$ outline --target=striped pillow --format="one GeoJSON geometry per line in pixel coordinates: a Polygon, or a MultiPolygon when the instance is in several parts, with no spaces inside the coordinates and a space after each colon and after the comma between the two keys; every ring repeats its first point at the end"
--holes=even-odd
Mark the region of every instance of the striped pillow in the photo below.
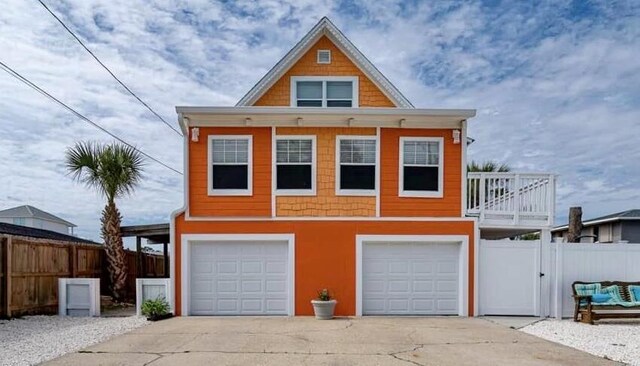
{"type": "Polygon", "coordinates": [[[599,283],[593,283],[589,284],[575,284],[574,287],[577,295],[583,296],[586,295],[592,295],[596,293],[600,293],[601,291],[601,284],[599,283]]]}
{"type": "Polygon", "coordinates": [[[620,292],[620,289],[618,285],[614,285],[607,287],[601,289],[602,293],[605,293],[611,295],[611,301],[616,302],[622,302],[624,301],[620,292]]]}

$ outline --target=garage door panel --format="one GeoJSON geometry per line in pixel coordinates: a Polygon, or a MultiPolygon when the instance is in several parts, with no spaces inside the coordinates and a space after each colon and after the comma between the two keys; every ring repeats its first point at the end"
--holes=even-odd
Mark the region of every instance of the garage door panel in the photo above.
{"type": "Polygon", "coordinates": [[[414,299],[412,302],[412,308],[414,312],[418,313],[422,313],[426,314],[435,312],[434,305],[434,300],[428,299],[414,299]]]}
{"type": "Polygon", "coordinates": [[[458,314],[458,289],[459,283],[458,262],[460,245],[456,243],[396,242],[389,243],[364,243],[362,259],[362,308],[363,314],[380,315],[388,314],[399,315],[458,314]]]}
{"type": "Polygon", "coordinates": [[[262,281],[258,280],[243,280],[241,289],[243,294],[247,294],[262,293],[263,291],[262,281]]]}
{"type": "Polygon", "coordinates": [[[407,260],[391,260],[388,264],[388,273],[393,275],[394,274],[408,274],[409,272],[409,264],[407,260]]]}
{"type": "Polygon", "coordinates": [[[280,311],[282,310],[280,309],[286,308],[286,298],[284,299],[267,299],[266,302],[266,308],[268,312],[276,313],[280,311]]]}
{"type": "Polygon", "coordinates": [[[289,302],[288,285],[289,281],[288,254],[288,244],[284,241],[260,241],[256,242],[240,241],[217,241],[192,243],[191,260],[190,308],[193,315],[286,315],[289,302]],[[205,254],[211,254],[203,260],[205,254]]]}
{"type": "Polygon", "coordinates": [[[266,263],[265,268],[265,272],[268,274],[286,274],[288,269],[287,268],[287,262],[285,261],[268,260],[266,263]]]}
{"type": "Polygon", "coordinates": [[[278,293],[278,292],[286,294],[287,289],[286,286],[286,281],[278,280],[267,280],[265,284],[266,290],[269,293],[278,293]]]}
{"type": "Polygon", "coordinates": [[[262,267],[263,263],[261,261],[257,260],[254,260],[250,261],[242,261],[241,266],[242,274],[262,274],[263,272],[262,267]]]}
{"type": "Polygon", "coordinates": [[[433,273],[433,264],[431,261],[427,260],[413,260],[412,263],[412,270],[414,274],[429,274],[433,273]]]}
{"type": "Polygon", "coordinates": [[[431,293],[433,290],[433,281],[431,280],[414,280],[413,283],[413,292],[416,293],[431,293]]]}
{"type": "MultiPolygon", "coordinates": [[[[236,275],[238,272],[238,265],[236,261],[224,260],[218,260],[216,267],[216,270],[218,274],[223,274],[221,275],[227,274],[236,275]]],[[[194,267],[193,270],[196,271],[199,269],[194,267]]],[[[197,274],[201,274],[200,272],[196,272],[197,274]]],[[[214,260],[213,258],[210,260],[214,260]]]]}

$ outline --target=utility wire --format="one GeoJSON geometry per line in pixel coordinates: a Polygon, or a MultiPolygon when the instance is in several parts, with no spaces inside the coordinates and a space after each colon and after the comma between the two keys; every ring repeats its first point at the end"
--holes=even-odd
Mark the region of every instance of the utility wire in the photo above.
{"type": "Polygon", "coordinates": [[[118,141],[134,149],[151,160],[181,175],[182,173],[169,165],[137,148],[93,121],[66,104],[54,96],[50,94],[11,68],[1,61],[0,62],[0,67],[10,75],[27,85],[41,94],[56,102],[79,118],[85,121],[109,135],[118,141]]]}
{"type": "Polygon", "coordinates": [[[38,0],[41,5],[63,26],[92,57],[119,83],[122,87],[143,105],[152,113],[166,125],[179,135],[182,136],[182,133],[170,124],[146,103],[128,87],[96,56],[79,38],[54,12],[52,12],[42,0],[38,0]]]}

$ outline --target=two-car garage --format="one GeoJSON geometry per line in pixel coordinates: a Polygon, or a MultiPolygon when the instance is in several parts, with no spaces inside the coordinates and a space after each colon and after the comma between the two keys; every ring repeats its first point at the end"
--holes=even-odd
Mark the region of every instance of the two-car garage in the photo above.
{"type": "MultiPolygon", "coordinates": [[[[185,235],[182,239],[182,301],[183,315],[293,315],[297,314],[295,307],[295,234],[207,234],[201,235],[185,235]]],[[[467,315],[467,262],[468,236],[394,235],[357,235],[352,242],[355,247],[355,315],[467,315]]],[[[344,296],[337,300],[348,301],[344,296]]],[[[335,265],[340,265],[337,257],[335,265]]]]}

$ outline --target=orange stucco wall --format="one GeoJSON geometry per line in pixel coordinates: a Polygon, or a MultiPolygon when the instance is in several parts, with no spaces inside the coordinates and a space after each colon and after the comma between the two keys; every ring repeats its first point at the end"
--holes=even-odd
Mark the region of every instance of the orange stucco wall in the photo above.
{"type": "Polygon", "coordinates": [[[191,216],[238,216],[242,217],[251,216],[271,216],[271,128],[245,128],[227,127],[219,128],[200,128],[199,142],[188,141],[189,147],[189,211],[191,216]],[[253,135],[253,196],[208,196],[208,135],[253,135]]]}
{"type": "Polygon", "coordinates": [[[462,195],[462,175],[461,171],[462,157],[462,144],[453,144],[452,129],[417,129],[381,128],[381,149],[381,216],[391,217],[402,216],[437,217],[461,217],[462,213],[461,205],[462,195]],[[399,144],[400,138],[409,136],[434,137],[443,137],[444,143],[444,159],[443,163],[444,187],[442,198],[425,198],[399,197],[399,144]]]}
{"type": "Polygon", "coordinates": [[[472,316],[474,305],[474,221],[374,221],[276,221],[270,220],[256,221],[186,221],[183,215],[177,217],[175,224],[176,231],[174,253],[172,260],[175,266],[175,300],[177,315],[181,314],[181,234],[293,233],[295,237],[295,315],[313,315],[310,300],[316,297],[318,289],[329,288],[339,302],[335,314],[345,316],[355,314],[356,285],[355,280],[355,235],[465,235],[469,236],[468,293],[468,311],[472,316]]]}
{"type": "Polygon", "coordinates": [[[364,73],[325,36],[323,36],[254,104],[256,106],[289,106],[291,103],[291,90],[290,80],[291,76],[357,76],[359,80],[359,107],[394,107],[394,105],[364,73]],[[332,60],[330,64],[317,64],[317,49],[330,49],[332,60]]]}
{"type": "Polygon", "coordinates": [[[300,128],[276,128],[276,135],[315,135],[317,146],[316,185],[316,196],[277,196],[276,201],[276,216],[375,216],[376,204],[376,197],[335,196],[335,180],[336,162],[335,158],[336,136],[341,135],[371,135],[375,136],[376,132],[375,128],[317,128],[304,127],[300,128]]]}

